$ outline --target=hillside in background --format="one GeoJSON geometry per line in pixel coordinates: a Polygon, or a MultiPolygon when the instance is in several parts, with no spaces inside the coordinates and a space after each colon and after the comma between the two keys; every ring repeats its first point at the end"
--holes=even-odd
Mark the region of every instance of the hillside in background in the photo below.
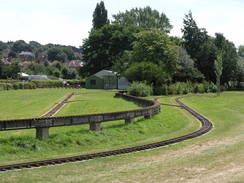
{"type": "Polygon", "coordinates": [[[20,40],[13,42],[4,42],[0,41],[0,54],[1,78],[5,79],[10,78],[14,79],[18,76],[12,73],[23,72],[30,74],[34,74],[47,75],[59,78],[60,77],[67,79],[74,79],[78,77],[78,71],[82,65],[82,54],[81,49],[72,46],[68,46],[55,44],[49,44],[43,45],[35,41],[31,41],[28,43],[22,40],[20,40]]]}

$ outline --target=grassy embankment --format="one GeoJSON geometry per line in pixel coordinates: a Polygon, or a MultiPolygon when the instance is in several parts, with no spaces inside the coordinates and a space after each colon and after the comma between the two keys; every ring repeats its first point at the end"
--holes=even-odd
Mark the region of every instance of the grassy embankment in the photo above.
{"type": "MultiPolygon", "coordinates": [[[[226,93],[217,98],[214,94],[194,95],[184,98],[183,101],[207,117],[213,122],[214,126],[213,130],[209,133],[198,138],[165,147],[152,150],[124,155],[97,159],[90,161],[64,164],[59,166],[54,166],[0,173],[0,176],[3,183],[8,182],[53,182],[51,183],[60,182],[114,182],[176,182],[180,183],[191,182],[203,182],[240,183],[244,182],[244,104],[244,92],[232,94],[226,93]]],[[[165,111],[173,113],[172,119],[175,119],[179,111],[170,111],[172,108],[165,107],[165,111]]],[[[163,119],[167,120],[167,114],[164,114],[163,119]]]]}
{"type": "MultiPolygon", "coordinates": [[[[149,120],[139,119],[133,124],[125,126],[124,121],[119,121],[104,123],[102,125],[102,131],[98,132],[92,132],[87,129],[89,129],[88,125],[84,125],[67,127],[50,128],[50,138],[42,141],[35,139],[35,130],[27,130],[17,131],[1,132],[0,143],[1,148],[0,151],[0,165],[34,160],[47,159],[68,156],[87,153],[97,152],[131,146],[154,142],[185,134],[193,131],[199,127],[199,123],[187,115],[181,110],[177,108],[165,107],[160,114],[155,116],[149,120]]],[[[56,116],[80,114],[126,110],[138,108],[140,107],[135,104],[124,100],[123,99],[113,98],[114,93],[94,90],[82,90],[83,94],[72,97],[71,102],[64,106],[56,116]]]]}

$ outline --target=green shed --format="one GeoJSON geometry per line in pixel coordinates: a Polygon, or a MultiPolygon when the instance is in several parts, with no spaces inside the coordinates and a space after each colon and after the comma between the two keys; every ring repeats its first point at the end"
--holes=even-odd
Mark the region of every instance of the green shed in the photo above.
{"type": "Polygon", "coordinates": [[[112,71],[106,70],[102,70],[97,73],[91,76],[86,79],[86,88],[89,89],[117,89],[118,87],[118,80],[117,73],[112,71]]]}

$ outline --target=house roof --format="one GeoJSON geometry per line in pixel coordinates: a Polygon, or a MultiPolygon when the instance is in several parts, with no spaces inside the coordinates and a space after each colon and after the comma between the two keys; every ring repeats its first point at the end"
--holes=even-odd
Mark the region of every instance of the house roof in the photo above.
{"type": "Polygon", "coordinates": [[[115,72],[108,70],[102,70],[98,72],[93,75],[94,76],[98,76],[96,77],[103,78],[105,76],[116,76],[117,74],[117,72],[115,72]]]}
{"type": "Polygon", "coordinates": [[[35,55],[31,52],[23,51],[18,55],[23,56],[33,56],[35,55]]]}
{"type": "Polygon", "coordinates": [[[79,60],[73,60],[67,63],[68,68],[69,67],[78,68],[83,66],[83,62],[82,62],[79,60]]]}

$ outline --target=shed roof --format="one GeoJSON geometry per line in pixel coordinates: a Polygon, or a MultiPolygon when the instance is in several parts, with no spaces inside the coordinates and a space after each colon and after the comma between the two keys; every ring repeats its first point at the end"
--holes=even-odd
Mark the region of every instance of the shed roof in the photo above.
{"type": "Polygon", "coordinates": [[[102,79],[103,79],[104,76],[116,76],[117,74],[117,72],[115,72],[108,70],[102,70],[93,75],[98,77],[102,79]]]}

